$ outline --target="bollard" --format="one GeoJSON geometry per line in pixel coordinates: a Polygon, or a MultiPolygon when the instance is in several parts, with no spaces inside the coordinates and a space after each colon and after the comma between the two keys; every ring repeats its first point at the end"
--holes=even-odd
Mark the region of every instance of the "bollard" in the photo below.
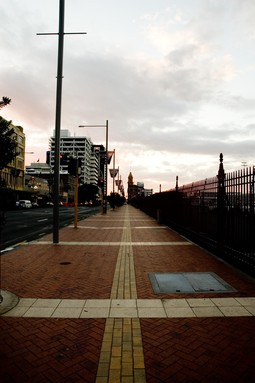
{"type": "Polygon", "coordinates": [[[161,209],[157,209],[157,221],[160,225],[162,222],[162,210],[161,209]]]}

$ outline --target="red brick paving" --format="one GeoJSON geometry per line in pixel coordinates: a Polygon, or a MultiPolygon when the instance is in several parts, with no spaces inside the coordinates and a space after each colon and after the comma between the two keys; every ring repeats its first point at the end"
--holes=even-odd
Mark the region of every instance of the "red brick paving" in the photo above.
{"type": "Polygon", "coordinates": [[[60,319],[24,318],[14,318],[0,317],[1,333],[1,349],[0,353],[1,367],[0,373],[1,381],[5,383],[18,382],[35,383],[44,382],[86,382],[90,383],[95,381],[105,323],[105,319],[60,319]]]}
{"type": "Polygon", "coordinates": [[[185,246],[169,246],[141,246],[143,247],[133,246],[135,265],[137,289],[139,298],[143,299],[148,298],[169,298],[212,297],[226,297],[255,296],[255,286],[254,279],[250,278],[231,267],[217,258],[206,252],[198,246],[185,246]],[[226,293],[186,294],[154,294],[148,276],[149,272],[213,272],[237,290],[237,292],[226,293]]]}
{"type": "Polygon", "coordinates": [[[146,370],[147,383],[161,382],[168,383],[191,383],[200,382],[214,383],[218,382],[235,383],[253,383],[255,375],[255,323],[254,318],[244,318],[206,318],[166,319],[141,319],[141,324],[146,370]]]}
{"type": "MultiPolygon", "coordinates": [[[[146,222],[145,226],[153,226],[153,224],[157,227],[154,231],[150,229],[151,230],[141,229],[137,229],[135,228],[131,229],[131,233],[132,241],[134,242],[139,241],[148,242],[155,242],[153,241],[159,242],[180,241],[185,241],[181,236],[174,232],[166,228],[162,228],[160,229],[155,225],[155,221],[151,223],[146,222]]],[[[137,222],[132,222],[133,227],[135,224],[137,227],[137,222]]]]}
{"type": "Polygon", "coordinates": [[[92,246],[75,246],[71,247],[67,246],[43,245],[38,245],[34,246],[22,246],[2,258],[2,286],[6,289],[22,297],[51,298],[63,298],[90,299],[109,298],[111,290],[113,277],[118,251],[118,247],[114,247],[102,246],[98,247],[92,246]],[[64,262],[71,262],[65,266],[60,264],[64,262]]]}
{"type": "MultiPolygon", "coordinates": [[[[254,382],[255,370],[255,317],[219,318],[141,319],[141,323],[145,360],[147,382],[193,383],[198,382],[217,383],[215,382],[248,383],[254,382]]],[[[57,319],[0,317],[1,335],[0,379],[5,383],[22,382],[34,383],[57,382],[94,382],[96,373],[105,323],[105,319],[57,319]]],[[[15,293],[20,297],[89,299],[109,298],[119,246],[57,246],[52,244],[21,246],[13,251],[1,256],[2,276],[2,288],[15,293]],[[67,265],[61,265],[62,262],[71,262],[67,265]]],[[[255,281],[195,246],[133,246],[138,298],[169,298],[247,296],[255,296],[255,281]],[[176,271],[209,271],[214,272],[235,288],[238,292],[223,294],[154,294],[148,276],[148,272],[174,272],[176,271]]],[[[124,226],[124,221],[119,221],[124,215],[126,206],[114,212],[109,211],[107,216],[96,215],[78,224],[84,226],[115,227],[115,230],[93,230],[65,228],[60,231],[60,241],[120,241],[122,232],[118,227],[124,226]]],[[[168,229],[134,229],[138,226],[149,226],[158,225],[155,221],[138,210],[128,206],[131,213],[132,241],[183,241],[184,239],[168,229]]],[[[47,235],[42,239],[52,241],[52,236],[47,235]]]]}

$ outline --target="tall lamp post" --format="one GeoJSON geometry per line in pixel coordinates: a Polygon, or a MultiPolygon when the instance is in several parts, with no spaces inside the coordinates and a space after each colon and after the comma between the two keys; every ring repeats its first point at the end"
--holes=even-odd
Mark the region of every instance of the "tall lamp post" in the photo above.
{"type": "Polygon", "coordinates": [[[103,202],[103,214],[107,214],[107,182],[108,164],[108,121],[107,119],[105,125],[79,125],[79,128],[92,127],[99,128],[104,127],[102,128],[106,128],[106,146],[105,163],[105,172],[104,179],[105,183],[104,183],[103,202]]]}
{"type": "Polygon", "coordinates": [[[86,32],[77,32],[65,33],[64,30],[65,0],[59,0],[59,33],[37,33],[37,35],[58,35],[58,53],[57,76],[56,106],[55,123],[55,139],[54,162],[54,183],[53,185],[54,189],[53,202],[54,200],[53,217],[53,243],[58,245],[59,241],[59,200],[60,178],[60,142],[61,120],[62,94],[63,63],[64,36],[64,35],[69,34],[86,34],[86,32]]]}

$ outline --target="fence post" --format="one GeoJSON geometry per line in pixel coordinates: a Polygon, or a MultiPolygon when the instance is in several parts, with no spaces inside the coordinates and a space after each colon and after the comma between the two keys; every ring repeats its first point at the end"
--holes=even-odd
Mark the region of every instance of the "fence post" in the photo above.
{"type": "Polygon", "coordinates": [[[218,173],[217,178],[218,176],[218,181],[217,202],[217,231],[218,243],[220,246],[221,251],[222,249],[223,242],[224,238],[225,226],[225,174],[223,164],[223,155],[224,154],[220,153],[220,161],[218,173]]]}
{"type": "Polygon", "coordinates": [[[157,221],[159,224],[163,223],[162,210],[163,209],[159,208],[157,210],[157,221]]]}
{"type": "Polygon", "coordinates": [[[177,193],[178,191],[178,176],[176,176],[176,186],[175,189],[177,193]]]}

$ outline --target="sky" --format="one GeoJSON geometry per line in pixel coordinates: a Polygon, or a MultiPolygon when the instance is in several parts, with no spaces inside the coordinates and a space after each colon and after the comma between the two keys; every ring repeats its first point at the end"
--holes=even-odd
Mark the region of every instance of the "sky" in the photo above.
{"type": "MultiPolygon", "coordinates": [[[[95,144],[105,144],[105,128],[79,128],[79,125],[109,124],[109,150],[115,149],[115,162],[126,190],[128,174],[132,172],[135,183],[144,181],[144,187],[157,192],[174,188],[177,175],[181,185],[215,176],[218,171],[220,153],[224,154],[224,168],[227,173],[255,164],[254,156],[255,150],[255,0],[65,0],[65,33],[86,32],[87,34],[64,35],[64,48],[61,129],[68,129],[72,135],[90,137],[95,144]]],[[[1,115],[15,125],[22,126],[26,135],[26,151],[35,153],[26,155],[26,165],[36,161],[45,162],[46,152],[49,148],[49,140],[55,128],[58,35],[42,36],[36,33],[57,33],[59,25],[59,0],[9,0],[0,2],[1,23],[0,28],[0,97],[5,96],[12,99],[12,103],[1,110],[1,115]]]]}

